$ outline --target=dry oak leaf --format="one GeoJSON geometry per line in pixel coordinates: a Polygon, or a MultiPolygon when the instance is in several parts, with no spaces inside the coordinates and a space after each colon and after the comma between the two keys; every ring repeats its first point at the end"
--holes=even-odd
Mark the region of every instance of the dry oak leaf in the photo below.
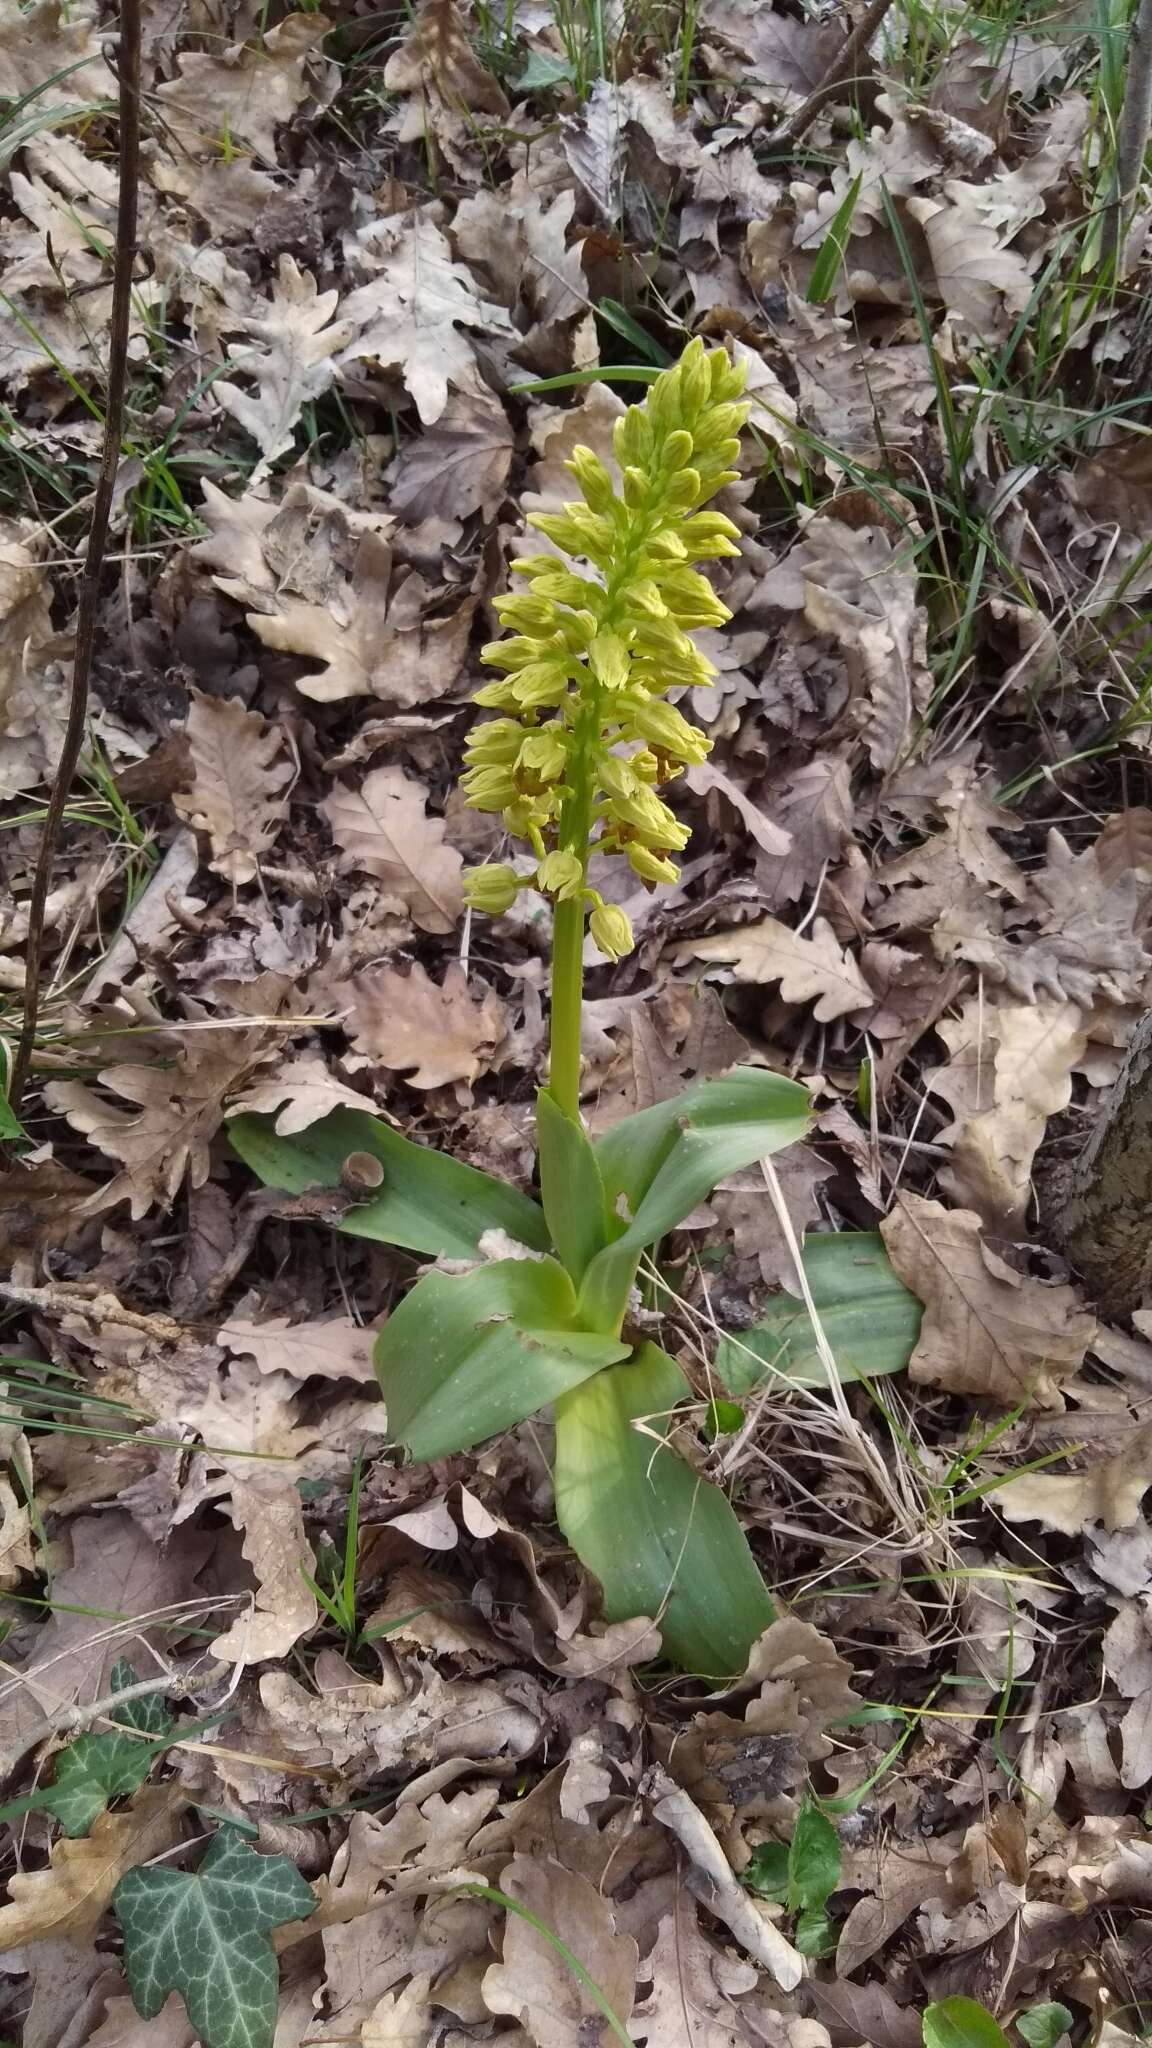
{"type": "Polygon", "coordinates": [[[1013,814],[992,802],[969,782],[965,771],[964,778],[935,797],[935,806],[945,818],[945,829],[879,869],[878,881],[894,895],[876,921],[886,928],[929,928],[951,911],[972,901],[1005,895],[1014,902],[1023,902],[1028,892],[1028,878],[992,836],[992,828],[1008,830],[1019,825],[1013,814]]]}
{"type": "Polygon", "coordinates": [[[517,347],[517,360],[531,360],[536,348],[553,342],[553,329],[582,315],[587,303],[587,288],[578,245],[568,246],[567,235],[578,202],[575,190],[564,190],[549,199],[526,173],[520,170],[500,193],[485,187],[459,201],[452,221],[452,241],[461,260],[483,277],[486,287],[510,312],[523,314],[534,323],[517,347]]]}
{"type": "Polygon", "coordinates": [[[946,308],[957,315],[965,327],[980,340],[989,344],[1005,338],[1013,322],[1027,309],[1034,290],[1032,271],[1034,260],[1005,245],[995,231],[987,227],[973,209],[912,196],[906,202],[909,214],[923,229],[931,257],[938,294],[946,308]]]}
{"type": "Polygon", "coordinates": [[[1051,1286],[1017,1274],[984,1245],[981,1220],[973,1211],[947,1211],[941,1204],[906,1193],[880,1227],[896,1274],[925,1304],[921,1333],[909,1367],[911,1380],[971,1396],[987,1396],[1009,1407],[1025,1402],[1059,1412],[1064,1406],[1059,1383],[1077,1371],[1096,1325],[1072,1286],[1051,1286]]]}
{"type": "Polygon", "coordinates": [[[854,811],[851,793],[851,772],[846,754],[824,754],[790,772],[778,786],[762,790],[762,800],[791,841],[788,851],[775,854],[762,850],[756,858],[756,879],[773,908],[797,900],[839,856],[851,838],[854,811]]]}
{"type": "Polygon", "coordinates": [[[422,216],[405,224],[395,217],[374,222],[360,233],[353,251],[357,268],[368,278],[345,299],[341,312],[354,326],[357,336],[340,357],[345,374],[368,363],[400,370],[424,426],[434,425],[446,408],[450,383],[473,392],[481,389],[472,342],[460,329],[467,327],[514,337],[515,329],[505,308],[479,297],[470,271],[454,261],[446,236],[434,222],[422,216]]]}
{"type": "Polygon", "coordinates": [[[191,691],[186,731],[191,759],[192,786],[172,799],[177,815],[210,839],[212,870],[237,886],[253,881],[259,872],[260,857],[274,844],[284,821],[292,765],[284,755],[282,734],[269,726],[258,712],[246,710],[239,701],[191,691]]]}
{"type": "Polygon", "coordinates": [[[778,566],[770,571],[756,592],[756,604],[803,610],[810,625],[838,641],[845,658],[860,725],[874,766],[885,773],[892,770],[911,737],[914,721],[927,709],[931,688],[925,649],[926,617],[918,602],[918,579],[910,540],[902,538],[898,546],[880,525],[854,526],[839,518],[816,514],[807,520],[801,538],[778,566]]]}
{"type": "Polygon", "coordinates": [[[458,962],[448,964],[442,985],[436,984],[418,962],[407,973],[385,966],[369,969],[351,981],[352,1015],[348,1027],[357,1051],[395,1072],[405,1073],[412,1086],[428,1089],[455,1083],[471,1083],[489,1064],[506,1031],[507,1015],[503,1002],[490,990],[475,998],[469,991],[468,978],[458,962]]]}
{"type": "Polygon", "coordinates": [[[403,1991],[396,1993],[386,1992],[362,2024],[360,2038],[362,2048],[425,2048],[436,2030],[430,2010],[431,1977],[427,1972],[411,1976],[403,1991]]]}
{"type": "Polygon", "coordinates": [[[780,994],[787,1003],[815,1003],[814,1016],[821,1023],[872,1008],[876,999],[854,958],[839,945],[830,923],[818,917],[809,935],[799,935],[773,917],[766,917],[757,923],[685,942],[678,948],[677,957],[730,963],[735,981],[763,984],[780,981],[780,994]]]}
{"type": "Polygon", "coordinates": [[[30,101],[38,116],[115,99],[115,82],[94,35],[96,8],[83,4],[65,9],[59,0],[45,0],[25,10],[17,0],[2,0],[0,7],[0,100],[11,102],[30,101]]]}
{"type": "Polygon", "coordinates": [[[320,1610],[303,1574],[316,1572],[315,1560],[305,1531],[302,1500],[290,1468],[282,1466],[261,1467],[246,1460],[238,1463],[231,1480],[231,1517],[236,1528],[243,1531],[243,1553],[258,1580],[253,1609],[241,1613],[229,1629],[211,1643],[212,1653],[224,1661],[244,1665],[280,1659],[314,1626],[320,1610]]]}
{"type": "MultiPolygon", "coordinates": [[[[588,1878],[554,1860],[518,1855],[500,1873],[499,1888],[531,1910],[578,1958],[623,2027],[627,2028],[635,1993],[637,1946],[631,1936],[617,1933],[610,1903],[588,1878]]],[[[485,1971],[481,1992],[488,2012],[517,2019],[537,2048],[583,2048],[608,2036],[602,2011],[551,1941],[518,1914],[508,1913],[504,1926],[502,1960],[485,1971]]]]}
{"type": "Polygon", "coordinates": [[[655,1819],[673,1835],[689,1859],[687,1886],[713,1916],[723,1922],[738,1944],[757,1964],[767,1969],[785,1991],[795,1990],[806,1974],[802,1957],[777,1929],[765,1910],[739,1885],[720,1841],[699,1808],[659,1763],[647,1770],[641,1787],[655,1819]]]}
{"type": "Polygon", "coordinates": [[[100,1211],[126,1198],[136,1220],[155,1204],[170,1205],[187,1175],[193,1187],[203,1186],[210,1168],[209,1147],[223,1120],[225,1100],[274,1052],[259,1031],[229,1030],[189,1036],[169,1065],[122,1065],[104,1070],[97,1078],[109,1093],[135,1106],[132,1113],[107,1104],[86,1084],[70,1081],[51,1084],[46,1093],[49,1103],[101,1150],[120,1162],[123,1170],[84,1204],[87,1211],[100,1211]]]}
{"type": "Polygon", "coordinates": [[[446,520],[461,519],[479,511],[486,521],[494,518],[504,493],[514,445],[512,430],[504,408],[490,393],[455,393],[437,422],[417,438],[407,441],[392,471],[390,506],[395,514],[413,523],[432,518],[446,520]]]}
{"type": "Polygon", "coordinates": [[[424,789],[397,766],[389,766],[371,772],[357,791],[339,783],[321,806],[343,856],[342,867],[373,875],[404,907],[421,930],[442,936],[452,931],[463,910],[462,855],[445,842],[445,822],[426,813],[424,789]]]}
{"type": "MultiPolygon", "coordinates": [[[[695,794],[704,798],[723,799],[736,813],[751,839],[764,854],[778,858],[787,855],[791,837],[727,775],[708,761],[688,767],[684,780],[695,794]]],[[[708,803],[710,822],[716,823],[714,804],[708,803]]]]}
{"type": "Polygon", "coordinates": [[[291,447],[302,408],[323,394],[336,378],[336,356],[352,336],[351,322],[333,319],[339,296],[335,289],[318,294],[315,278],[282,253],[268,311],[222,320],[224,328],[241,327],[255,345],[229,345],[229,365],[255,381],[252,392],[227,379],[214,383],[214,396],[260,448],[262,459],[249,479],[248,489],[261,479],[270,464],[291,447]]]}
{"type": "Polygon", "coordinates": [[[287,1317],[273,1317],[258,1322],[235,1316],[218,1330],[216,1341],[234,1354],[251,1356],[262,1373],[283,1372],[300,1381],[313,1376],[329,1379],[348,1378],[367,1383],[374,1382],[372,1359],[374,1334],[345,1316],[293,1324],[287,1317]]]}
{"type": "Polygon", "coordinates": [[[186,156],[210,158],[219,156],[224,141],[245,146],[263,163],[277,166],[275,130],[290,120],[311,91],[305,64],[318,50],[331,25],[322,13],[293,13],[268,32],[259,43],[231,44],[218,53],[187,52],[178,58],[179,77],[157,86],[155,94],[165,133],[186,156]]]}
{"type": "Polygon", "coordinates": [[[244,1113],[275,1115],[275,1131],[282,1136],[296,1135],[340,1107],[348,1107],[372,1114],[377,1113],[377,1106],[371,1097],[344,1084],[332,1075],[322,1057],[314,1053],[303,1053],[282,1067],[274,1081],[259,1082],[233,1099],[228,1106],[228,1116],[244,1113]]]}
{"type": "Polygon", "coordinates": [[[385,90],[409,96],[394,132],[400,141],[424,143],[428,130],[454,154],[476,139],[476,122],[467,117],[481,113],[502,121],[509,113],[508,101],[496,79],[481,65],[468,34],[468,25],[455,0],[422,0],[409,28],[384,68],[385,90]]]}
{"type": "Polygon", "coordinates": [[[704,1937],[694,1905],[678,1897],[674,1911],[660,1921],[655,1945],[640,1967],[640,1978],[651,1985],[649,1993],[635,2011],[633,2028],[657,2048],[746,2048],[747,2036],[740,2024],[738,2012],[717,1983],[713,1965],[721,1961],[718,1950],[704,1937]]]}
{"type": "MultiPolygon", "coordinates": [[[[443,616],[428,617],[432,593],[422,576],[410,570],[393,580],[393,551],[380,533],[363,532],[356,547],[350,576],[329,581],[322,602],[273,593],[260,597],[262,609],[246,614],[246,623],[264,645],[320,663],[320,671],[296,678],[300,694],[323,703],[361,696],[374,696],[406,708],[445,694],[455,685],[464,661],[476,599],[469,596],[443,616]]],[[[228,579],[220,579],[221,588],[229,589],[228,579]]]]}
{"type": "Polygon", "coordinates": [[[1099,1521],[1108,1532],[1130,1527],[1140,1522],[1142,1495],[1152,1483],[1152,1424],[1136,1430],[1127,1445],[1115,1456],[1092,1463],[1086,1469],[1067,1476],[1046,1472],[1024,1473],[991,1490],[989,1496],[1010,1523],[1036,1521],[1052,1532],[1075,1536],[1099,1521]]]}
{"type": "Polygon", "coordinates": [[[1066,1108],[1072,1096],[1072,1071],[1087,1046],[1087,1031],[1079,1008],[1066,1003],[995,1006],[975,997],[966,1004],[960,1019],[939,1022],[936,1028],[954,1056],[949,1066],[928,1071],[924,1078],[929,1089],[950,1099],[958,1120],[938,1135],[938,1141],[952,1146],[952,1162],[941,1175],[942,1184],[958,1204],[975,1209],[1000,1236],[1015,1237],[1023,1234],[1031,1191],[1031,1167],[1049,1118],[1066,1108]]]}
{"type": "Polygon", "coordinates": [[[70,653],[71,637],[55,631],[51,617],[51,585],[37,554],[46,541],[44,530],[32,522],[0,520],[0,798],[33,789],[52,771],[60,751],[66,707],[56,675],[62,673],[58,666],[70,653]]]}
{"type": "Polygon", "coordinates": [[[87,1836],[74,1839],[62,1837],[53,1845],[49,1867],[33,1872],[17,1871],[7,1879],[10,1903],[0,1909],[0,1953],[46,1938],[91,1936],[104,1913],[118,1881],[124,1872],[169,1850],[179,1837],[179,1818],[191,1802],[177,1781],[144,1786],[124,1812],[100,1814],[87,1836]]]}

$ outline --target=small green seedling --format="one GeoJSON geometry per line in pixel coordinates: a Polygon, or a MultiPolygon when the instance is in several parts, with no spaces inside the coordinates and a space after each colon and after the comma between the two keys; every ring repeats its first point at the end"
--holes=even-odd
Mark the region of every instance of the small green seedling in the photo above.
{"type": "MultiPolygon", "coordinates": [[[[928,2006],[923,2014],[922,2026],[925,2048],[1012,2048],[1010,2037],[992,2013],[980,2001],[961,1995],[956,1995],[928,2006]]],[[[1073,2014],[1059,2002],[1045,2002],[1016,2014],[1013,2024],[1029,2048],[1054,2048],[1073,2025],[1073,2014]]]]}
{"type": "Polygon", "coordinates": [[[832,1953],[836,1945],[836,1931],[827,1910],[827,1901],[840,1883],[842,1856],[837,1830],[809,1793],[802,1803],[790,1843],[770,1842],[758,1846],[742,1876],[745,1887],[756,1895],[784,1905],[796,1915],[793,1938],[799,1953],[815,1958],[832,1953]]]}
{"type": "Polygon", "coordinates": [[[277,1136],[272,1117],[239,1116],[231,1128],[237,1151],[267,1183],[294,1191],[340,1184],[347,1155],[369,1152],[384,1169],[378,1194],[343,1217],[340,1228],[436,1257],[482,1259],[486,1232],[514,1238],[518,1252],[457,1273],[429,1271],[386,1321],[374,1354],[391,1433],[415,1460],[452,1456],[548,1407],[554,1416],[556,1517],[573,1548],[600,1581],[608,1620],[647,1615],[659,1622],[665,1654],[685,1669],[717,1680],[737,1674],[776,1610],[727,1498],[675,1446],[672,1416],[691,1390],[675,1359],[634,1335],[627,1321],[640,1260],[730,1173],[803,1137],[811,1118],[806,1090],[761,1068],[742,1067],[623,1120],[593,1143],[580,1118],[582,961],[587,936],[609,961],[632,950],[629,919],[588,880],[592,854],[626,863],[632,885],[671,882],[689,833],[657,792],[688,765],[704,761],[711,743],[666,700],[670,687],[703,685],[716,672],[689,635],[731,616],[692,562],[735,554],[738,529],[706,503],[735,476],[744,372],[697,340],[615,424],[618,478],[585,446],[567,462],[583,497],[530,521],[553,547],[513,564],[529,588],[495,601],[507,635],[482,651],[498,675],[476,698],[493,715],[473,730],[463,788],[470,805],[499,815],[529,858],[477,867],[467,880],[472,907],[498,916],[528,887],[553,905],[550,1076],[536,1103],[540,1203],[357,1112],[341,1109],[294,1140],[277,1136]]]}

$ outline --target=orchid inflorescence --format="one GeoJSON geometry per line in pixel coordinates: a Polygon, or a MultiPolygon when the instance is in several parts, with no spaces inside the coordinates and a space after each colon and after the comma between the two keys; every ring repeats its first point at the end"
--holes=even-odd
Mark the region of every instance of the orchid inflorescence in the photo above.
{"type": "Polygon", "coordinates": [[[723,514],[699,509],[738,474],[732,467],[748,406],[738,402],[744,370],[697,340],[615,424],[614,448],[621,488],[591,449],[577,445],[567,465],[583,495],[556,513],[534,513],[528,520],[562,555],[588,566],[582,574],[549,552],[513,561],[512,567],[531,587],[496,599],[495,608],[509,636],[486,645],[481,659],[504,674],[478,691],[475,702],[502,715],[476,725],[470,738],[463,789],[473,808],[502,813],[509,833],[531,845],[536,869],[523,875],[507,863],[485,863],[465,878],[470,903],[491,915],[507,911],[522,888],[536,888],[555,901],[590,909],[591,936],[607,958],[620,958],[634,943],[627,915],[587,884],[590,852],[622,856],[645,885],[675,881],[679,871],[670,857],[690,836],[656,789],[708,754],[712,743],[665,699],[669,688],[706,685],[716,670],[688,636],[693,628],[721,626],[731,614],[691,562],[737,554],[738,529],[723,514]]]}

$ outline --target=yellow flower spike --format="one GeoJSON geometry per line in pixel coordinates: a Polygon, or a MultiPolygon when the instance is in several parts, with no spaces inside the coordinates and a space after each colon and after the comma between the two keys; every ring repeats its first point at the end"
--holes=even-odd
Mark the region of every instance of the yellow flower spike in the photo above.
{"type": "MultiPolygon", "coordinates": [[[[512,563],[523,584],[493,604],[506,632],[482,650],[482,660],[501,675],[483,686],[475,701],[501,715],[472,735],[462,787],[470,805],[502,812],[510,834],[529,843],[537,863],[536,882],[555,903],[551,1092],[570,1115],[578,1113],[581,965],[585,919],[591,906],[591,933],[606,958],[619,959],[633,944],[627,918],[586,886],[592,851],[619,858],[648,886],[673,880],[677,871],[669,856],[691,836],[655,790],[709,753],[709,739],[665,701],[668,689],[705,686],[717,672],[691,639],[691,630],[722,625],[729,612],[693,564],[738,554],[740,531],[724,514],[702,509],[733,476],[744,419],[743,369],[697,339],[613,425],[613,447],[618,473],[583,443],[574,448],[565,465],[579,494],[559,510],[531,514],[528,522],[551,550],[512,563]]],[[[510,884],[494,876],[474,886],[495,903],[510,884]]]]}

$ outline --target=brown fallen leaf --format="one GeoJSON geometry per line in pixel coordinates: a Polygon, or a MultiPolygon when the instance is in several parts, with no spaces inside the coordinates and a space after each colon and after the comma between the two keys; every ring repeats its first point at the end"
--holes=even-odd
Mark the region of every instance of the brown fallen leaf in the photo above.
{"type": "Polygon", "coordinates": [[[286,1316],[257,1321],[233,1317],[218,1330],[216,1341],[233,1353],[251,1356],[262,1373],[283,1372],[300,1381],[312,1376],[329,1379],[350,1378],[366,1383],[373,1382],[372,1353],[374,1333],[354,1323],[350,1317],[338,1315],[327,1319],[293,1324],[286,1316]]]}
{"type": "Polygon", "coordinates": [[[906,201],[908,212],[924,231],[931,257],[937,293],[944,305],[978,341],[990,344],[1005,338],[1012,324],[1028,307],[1035,288],[1032,272],[1034,260],[1005,244],[997,231],[984,225],[976,209],[915,196],[906,201]]]}
{"type": "Polygon", "coordinates": [[[70,637],[56,632],[51,619],[51,585],[39,558],[47,537],[33,521],[0,520],[0,793],[6,797],[35,787],[52,770],[59,753],[63,730],[64,706],[59,687],[58,666],[70,652],[70,637]]]}
{"type": "Polygon", "coordinates": [[[369,969],[351,983],[352,1015],[348,1026],[357,1050],[379,1064],[406,1075],[414,1087],[429,1088],[473,1081],[490,1063],[490,1057],[506,1033],[507,1016],[504,1004],[491,989],[474,998],[464,969],[455,960],[448,965],[441,985],[434,982],[420,963],[414,963],[408,973],[385,966],[369,969]]]}
{"type": "Polygon", "coordinates": [[[0,1590],[14,1586],[25,1572],[35,1572],[36,1562],[30,1501],[33,1497],[33,1459],[26,1435],[12,1424],[0,1423],[0,1457],[4,1461],[0,1473],[0,1590]],[[22,1475],[22,1494],[19,1499],[8,1474],[11,1469],[22,1475]]]}
{"type": "Polygon", "coordinates": [[[17,1871],[8,1878],[9,1904],[0,1909],[0,1953],[46,1938],[91,1935],[105,1912],[117,1883],[124,1872],[165,1852],[179,1839],[179,1819],[192,1801],[175,1779],[162,1784],[143,1786],[125,1812],[102,1812],[86,1836],[75,1839],[60,1837],[53,1846],[48,1867],[34,1872],[17,1871]]]}
{"type": "Polygon", "coordinates": [[[170,1205],[187,1175],[193,1186],[201,1186],[209,1174],[209,1146],[223,1120],[225,1099],[274,1054],[261,1030],[207,1032],[184,1040],[168,1065],[122,1065],[104,1070],[98,1078],[107,1092],[135,1106],[131,1112],[109,1107],[92,1089],[80,1082],[54,1082],[45,1092],[52,1105],[100,1149],[121,1163],[122,1171],[88,1200],[87,1209],[102,1210],[127,1199],[135,1219],[155,1204],[170,1205]]]}
{"type": "Polygon", "coordinates": [[[342,1083],[331,1073],[322,1057],[314,1053],[303,1053],[280,1067],[275,1081],[261,1081],[237,1095],[229,1102],[227,1114],[253,1113],[274,1115],[276,1132],[282,1136],[296,1135],[340,1107],[348,1107],[372,1114],[378,1110],[373,1098],[342,1083]]]}
{"type": "Polygon", "coordinates": [[[259,872],[260,858],[275,842],[285,818],[287,791],[293,770],[283,751],[282,734],[236,700],[209,696],[193,689],[186,728],[191,758],[192,781],[187,791],[173,798],[176,814],[210,838],[213,870],[238,887],[253,880],[259,872]]]}
{"type": "Polygon", "coordinates": [[[508,102],[498,82],[479,60],[468,32],[468,23],[454,0],[421,0],[410,25],[384,68],[384,88],[408,98],[395,132],[400,142],[424,142],[429,132],[456,153],[475,140],[476,124],[468,115],[484,114],[501,121],[509,114],[508,102]]]}
{"type": "MultiPolygon", "coordinates": [[[[632,1937],[617,1933],[610,1903],[587,1878],[555,1861],[518,1855],[500,1873],[499,1888],[531,1910],[578,1958],[623,2028],[627,2029],[635,1993],[637,1947],[632,1937]]],[[[520,1915],[508,1912],[503,1933],[502,1960],[485,1971],[482,1990],[487,2011],[518,2020],[538,2048],[586,2048],[589,2041],[606,2034],[603,2012],[553,1944],[520,1915]]]]}
{"type": "Polygon", "coordinates": [[[790,843],[790,835],[768,814],[749,798],[746,792],[725,773],[708,762],[688,767],[684,780],[696,795],[709,799],[721,799],[735,811],[748,834],[762,853],[775,858],[786,856],[790,843]]]}
{"type": "Polygon", "coordinates": [[[269,301],[259,312],[250,311],[222,320],[224,329],[240,328],[249,338],[248,343],[228,347],[230,367],[255,383],[251,390],[229,379],[215,382],[212,394],[260,448],[261,460],[249,480],[249,489],[262,478],[271,464],[291,447],[303,407],[324,394],[336,377],[336,355],[352,337],[351,322],[332,319],[340,297],[335,289],[319,293],[312,273],[299,268],[290,254],[283,253],[269,301]]]}
{"type": "Polygon", "coordinates": [[[392,472],[391,508],[398,516],[415,523],[431,518],[453,520],[465,518],[479,511],[486,521],[494,518],[503,496],[515,443],[506,411],[490,393],[455,393],[434,425],[406,443],[392,472]]]}
{"type": "Polygon", "coordinates": [[[152,2020],[141,2019],[126,1992],[110,1999],[102,2023],[88,2039],[85,2048],[197,2048],[196,2038],[188,2020],[183,2000],[178,1993],[171,1994],[158,2015],[152,2020]]]}
{"type": "Polygon", "coordinates": [[[852,833],[853,811],[850,768],[845,754],[823,754],[789,772],[782,782],[763,791],[761,798],[766,810],[791,841],[787,851],[774,854],[762,848],[756,859],[756,877],[772,908],[792,903],[817,882],[828,865],[838,860],[852,833]]]}
{"type": "Polygon", "coordinates": [[[342,303],[342,317],[352,322],[356,333],[340,358],[346,378],[372,364],[399,369],[424,426],[435,424],[446,408],[450,386],[475,393],[480,388],[472,342],[462,329],[473,328],[508,336],[516,334],[506,309],[480,297],[470,271],[454,260],[447,238],[433,219],[423,214],[407,222],[394,219],[377,220],[361,231],[352,250],[354,267],[368,280],[355,288],[342,303]]]}
{"type": "Polygon", "coordinates": [[[989,1226],[1007,1238],[1023,1235],[1031,1191],[1031,1168],[1049,1118],[1067,1107],[1072,1093],[1072,1071],[1087,1046],[1087,1031],[1078,1007],[1063,1002],[999,1006],[975,999],[966,1004],[960,1020],[938,1022],[936,1029],[953,1054],[949,1066],[925,1073],[926,1086],[952,1101],[957,1121],[939,1134],[937,1142],[952,1146],[952,1162],[940,1177],[954,1201],[977,1211],[989,1226]]]}
{"type": "Polygon", "coordinates": [[[1076,1371],[1092,1338],[1096,1322],[1070,1285],[1049,1286],[1016,1273],[984,1245],[981,1219],[971,1211],[945,1209],[941,1204],[905,1193],[880,1228],[897,1276],[923,1301],[925,1313],[909,1369],[912,1380],[972,1396],[986,1395],[1008,1407],[1024,1402],[1059,1411],[1064,1405],[1059,1384],[1076,1371]]]}
{"type": "Polygon", "coordinates": [[[1050,1531],[1074,1537],[1098,1521],[1109,1532],[1131,1527],[1140,1521],[1142,1496],[1152,1482],[1152,1424],[1134,1431],[1129,1442],[1115,1456],[1091,1462],[1084,1470],[1067,1475],[1027,1471],[990,1490],[989,1496],[1008,1522],[1036,1521],[1050,1531]]]}
{"type": "Polygon", "coordinates": [[[319,49],[331,25],[321,13],[293,13],[256,42],[226,46],[219,52],[188,51],[178,59],[178,77],[157,86],[156,97],[165,125],[184,154],[211,158],[219,154],[225,136],[231,145],[242,144],[264,163],[277,167],[275,130],[290,120],[312,90],[305,69],[310,60],[319,64],[319,49]]]}
{"type": "Polygon", "coordinates": [[[231,1478],[231,1514],[234,1525],[243,1531],[243,1552],[258,1582],[253,1609],[243,1613],[211,1645],[214,1656],[244,1666],[284,1658],[295,1643],[314,1626],[320,1609],[302,1574],[315,1575],[315,1560],[304,1528],[303,1504],[290,1467],[263,1467],[246,1460],[237,1463],[231,1478]]]}
{"type": "Polygon", "coordinates": [[[657,2048],[743,2048],[747,2038],[740,2021],[739,2008],[716,1982],[717,1952],[705,1938],[692,1900],[678,1897],[675,1909],[660,1922],[656,1942],[640,1966],[640,1979],[652,1988],[635,2010],[633,2028],[657,2048]]]}
{"type": "Polygon", "coordinates": [[[755,923],[682,943],[676,957],[731,963],[732,978],[739,982],[768,983],[779,981],[782,998],[791,1003],[814,1003],[814,1017],[822,1022],[873,1008],[876,999],[853,956],[840,947],[830,923],[817,917],[809,935],[798,935],[774,917],[766,917],[755,923]]]}
{"type": "Polygon", "coordinates": [[[376,876],[409,912],[420,929],[442,935],[451,932],[463,911],[462,855],[445,842],[445,822],[426,813],[424,789],[395,765],[373,770],[357,791],[339,783],[321,805],[344,857],[343,866],[376,876]]]}
{"type": "Polygon", "coordinates": [[[673,1834],[689,1858],[688,1887],[712,1915],[722,1921],[742,1949],[757,1963],[768,1970],[785,1992],[794,1990],[805,1976],[804,1960],[774,1925],[763,1908],[746,1892],[735,1877],[720,1842],[698,1807],[659,1764],[645,1773],[644,1790],[656,1819],[673,1834]]]}
{"type": "Polygon", "coordinates": [[[431,1976],[425,1972],[412,1976],[402,1991],[385,1993],[362,2023],[360,2039],[363,2048],[426,2048],[433,2022],[430,2007],[431,1976]]]}

